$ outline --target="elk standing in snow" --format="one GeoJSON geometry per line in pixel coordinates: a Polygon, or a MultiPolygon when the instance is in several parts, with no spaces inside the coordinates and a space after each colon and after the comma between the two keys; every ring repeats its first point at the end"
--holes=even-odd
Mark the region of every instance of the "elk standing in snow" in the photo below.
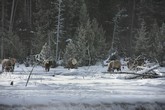
{"type": "Polygon", "coordinates": [[[77,70],[77,63],[78,63],[76,59],[74,58],[69,58],[68,62],[67,63],[66,68],[70,69],[71,67],[71,69],[76,68],[77,70]]]}
{"type": "Polygon", "coordinates": [[[4,71],[4,68],[6,72],[13,72],[14,70],[15,65],[16,61],[16,59],[14,58],[11,58],[7,59],[3,59],[2,62],[2,71],[4,71]]]}
{"type": "Polygon", "coordinates": [[[113,72],[116,68],[118,72],[120,70],[121,72],[121,62],[118,60],[113,60],[109,62],[108,66],[108,70],[107,71],[111,72],[112,71],[113,72]]]}
{"type": "Polygon", "coordinates": [[[45,71],[49,72],[50,68],[52,64],[52,61],[48,60],[44,60],[44,63],[45,71]]]}

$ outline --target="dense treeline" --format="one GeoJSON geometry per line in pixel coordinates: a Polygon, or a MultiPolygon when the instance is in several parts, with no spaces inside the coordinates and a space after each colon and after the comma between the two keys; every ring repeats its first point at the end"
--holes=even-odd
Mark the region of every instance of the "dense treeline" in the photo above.
{"type": "Polygon", "coordinates": [[[99,60],[104,59],[108,56],[110,48],[114,48],[118,50],[120,56],[136,56],[141,54],[145,54],[146,56],[160,60],[164,56],[165,36],[165,1],[163,0],[0,0],[0,16],[1,20],[0,25],[0,30],[1,58],[14,57],[22,59],[30,55],[36,54],[40,52],[42,47],[46,42],[50,45],[52,55],[55,59],[55,55],[59,59],[67,59],[70,55],[75,57],[79,60],[81,65],[90,64],[94,64],[99,60]]]}

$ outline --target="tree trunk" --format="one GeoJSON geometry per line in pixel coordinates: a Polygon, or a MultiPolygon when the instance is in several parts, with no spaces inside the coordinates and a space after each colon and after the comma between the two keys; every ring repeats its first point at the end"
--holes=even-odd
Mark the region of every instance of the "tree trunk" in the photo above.
{"type": "Polygon", "coordinates": [[[111,47],[113,50],[114,46],[114,44],[115,34],[117,25],[116,21],[117,22],[115,17],[114,25],[113,34],[111,47]]]}
{"type": "MultiPolygon", "coordinates": [[[[29,6],[28,4],[29,8],[29,18],[28,22],[29,20],[30,33],[31,37],[30,38],[30,44],[32,44],[32,39],[33,38],[31,38],[33,33],[32,30],[32,4],[31,0],[29,0],[29,4],[28,2],[29,6]]],[[[32,45],[30,47],[30,54],[33,54],[32,47],[32,45]]]]}
{"type": "Polygon", "coordinates": [[[59,44],[57,43],[59,43],[60,29],[60,23],[61,25],[60,21],[61,17],[60,19],[61,15],[61,2],[63,1],[59,0],[58,7],[58,21],[57,28],[57,32],[56,45],[56,62],[58,59],[58,54],[59,44]]]}
{"type": "Polygon", "coordinates": [[[4,55],[4,14],[5,8],[4,4],[5,6],[5,2],[6,1],[2,0],[2,20],[1,18],[2,27],[1,40],[1,59],[3,59],[4,55]]]}
{"type": "Polygon", "coordinates": [[[10,18],[9,31],[10,32],[12,32],[13,22],[14,9],[15,5],[15,0],[13,0],[12,5],[10,18]]]}
{"type": "Polygon", "coordinates": [[[27,0],[24,0],[24,21],[28,20],[27,19],[27,0]]]}
{"type": "Polygon", "coordinates": [[[29,0],[29,22],[30,28],[32,31],[32,4],[31,0],[29,0]]]}
{"type": "Polygon", "coordinates": [[[134,23],[135,9],[135,0],[133,0],[132,14],[131,21],[130,35],[130,47],[129,45],[130,50],[130,54],[132,57],[132,43],[133,31],[134,23]]]}

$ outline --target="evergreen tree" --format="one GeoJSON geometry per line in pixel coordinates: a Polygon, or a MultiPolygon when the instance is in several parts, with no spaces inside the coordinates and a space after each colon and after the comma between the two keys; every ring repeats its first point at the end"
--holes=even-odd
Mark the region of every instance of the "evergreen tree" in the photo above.
{"type": "Polygon", "coordinates": [[[149,48],[149,56],[152,58],[156,58],[158,53],[157,51],[158,49],[159,35],[159,28],[156,21],[153,23],[153,24],[149,34],[149,42],[148,40],[149,48]]]}
{"type": "Polygon", "coordinates": [[[65,20],[64,21],[64,33],[65,31],[64,36],[65,37],[64,41],[68,39],[68,38],[73,39],[74,37],[74,35],[77,29],[79,22],[79,16],[80,8],[82,4],[83,0],[64,0],[63,3],[65,5],[64,10],[66,10],[62,13],[64,13],[63,16],[65,20]]]}
{"type": "MultiPolygon", "coordinates": [[[[162,26],[160,28],[160,33],[159,40],[160,38],[159,42],[160,41],[162,45],[162,47],[165,42],[165,23],[162,23],[162,26]]],[[[164,47],[164,49],[165,49],[165,48],[164,47]]]]}
{"type": "MultiPolygon", "coordinates": [[[[60,43],[59,46],[60,50],[59,52],[63,53],[66,47],[65,41],[70,38],[75,42],[75,40],[78,34],[76,34],[81,25],[82,25],[85,30],[90,29],[84,33],[89,37],[84,38],[88,41],[93,41],[93,39],[97,39],[93,31],[92,20],[96,19],[98,26],[104,30],[105,30],[105,34],[106,42],[110,48],[111,44],[114,30],[114,22],[112,21],[114,17],[119,11],[119,9],[126,9],[125,13],[129,16],[119,20],[118,25],[116,32],[115,42],[116,46],[120,49],[119,52],[127,50],[128,54],[130,53],[131,47],[133,43],[131,43],[135,36],[138,35],[137,29],[139,30],[140,25],[143,19],[146,22],[145,26],[147,27],[146,32],[148,32],[148,36],[153,38],[149,39],[150,45],[154,40],[154,45],[152,45],[149,49],[152,56],[157,56],[157,50],[155,54],[155,51],[158,44],[156,43],[157,37],[153,37],[156,35],[154,25],[156,21],[157,28],[159,28],[165,20],[165,16],[164,12],[165,8],[165,1],[163,0],[124,0],[126,1],[118,0],[63,0],[64,7],[63,19],[64,19],[63,24],[64,25],[63,30],[64,33],[60,39],[60,43]]],[[[0,26],[0,32],[1,58],[12,56],[13,53],[10,52],[10,47],[5,48],[4,52],[4,45],[5,39],[9,39],[4,37],[8,36],[8,31],[13,32],[13,36],[17,36],[22,45],[23,55],[22,57],[26,57],[30,54],[34,54],[38,53],[46,41],[51,45],[51,49],[55,56],[55,49],[56,43],[55,36],[56,38],[55,32],[57,21],[58,10],[57,5],[58,0],[47,0],[49,1],[41,0],[0,0],[0,20],[1,18],[0,26]]],[[[94,62],[93,57],[88,56],[94,56],[99,51],[95,51],[96,47],[91,45],[98,43],[93,43],[89,44],[87,41],[86,48],[87,53],[88,57],[90,63],[94,62]]],[[[159,36],[160,38],[160,32],[158,32],[159,36]]],[[[17,50],[13,50],[14,52],[17,50]]]]}
{"type": "Polygon", "coordinates": [[[98,20],[100,16],[99,15],[99,10],[100,12],[99,8],[100,0],[85,0],[85,1],[89,15],[90,18],[93,19],[97,19],[98,20]]]}
{"type": "Polygon", "coordinates": [[[76,53],[77,55],[77,51],[76,48],[75,43],[72,42],[74,41],[69,41],[69,42],[66,47],[64,57],[64,62],[67,64],[68,59],[71,58],[77,58],[76,53]]]}
{"type": "Polygon", "coordinates": [[[45,41],[47,42],[51,41],[54,48],[53,48],[55,51],[55,39],[56,35],[54,34],[55,32],[57,19],[56,17],[58,14],[58,10],[56,9],[58,9],[56,4],[57,2],[57,0],[53,1],[55,0],[43,1],[45,0],[41,0],[39,1],[35,1],[35,9],[33,13],[33,18],[34,16],[33,20],[35,28],[34,27],[35,32],[35,36],[33,37],[33,41],[37,42],[38,43],[38,47],[34,42],[34,49],[36,50],[35,52],[39,53],[40,49],[44,45],[45,41]]]}
{"type": "Polygon", "coordinates": [[[145,55],[143,54],[147,55],[148,53],[148,47],[149,49],[148,40],[148,34],[146,28],[145,22],[143,21],[142,21],[140,29],[137,30],[137,32],[135,44],[135,54],[138,55],[145,55]]]}
{"type": "Polygon", "coordinates": [[[18,36],[15,34],[11,32],[8,32],[4,38],[4,45],[5,43],[4,51],[5,49],[5,54],[4,54],[6,58],[11,57],[18,58],[22,58],[22,56],[25,56],[25,50],[23,49],[25,49],[24,45],[20,42],[19,36],[18,36]],[[7,48],[10,47],[10,49],[7,48]],[[21,48],[18,48],[19,47],[21,48]]]}
{"type": "Polygon", "coordinates": [[[159,33],[160,31],[159,35],[159,39],[157,43],[158,43],[158,45],[157,50],[158,54],[157,58],[159,62],[161,62],[165,60],[165,23],[162,23],[162,27],[161,25],[160,29],[159,33]]]}
{"type": "Polygon", "coordinates": [[[86,58],[88,58],[86,52],[87,54],[87,50],[86,43],[87,45],[86,34],[86,29],[85,31],[84,27],[80,26],[78,29],[78,31],[75,43],[76,49],[76,58],[78,61],[78,65],[80,66],[87,65],[87,62],[85,61],[89,60],[86,58]]]}
{"type": "Polygon", "coordinates": [[[78,61],[78,65],[80,66],[85,65],[85,61],[87,60],[86,53],[87,49],[86,48],[86,44],[87,42],[85,38],[86,38],[85,33],[86,30],[85,30],[82,26],[78,28],[78,31],[77,36],[75,41],[73,41],[69,42],[69,43],[66,47],[65,53],[64,56],[64,62],[67,63],[67,60],[70,58],[76,58],[78,61]]]}
{"type": "MultiPolygon", "coordinates": [[[[79,26],[75,35],[75,41],[76,51],[76,55],[74,55],[78,61],[78,64],[79,66],[86,65],[87,60],[88,62],[88,57],[90,56],[87,56],[88,52],[87,51],[87,43],[88,45],[87,37],[87,32],[88,34],[89,35],[89,32],[86,31],[92,30],[90,29],[91,25],[90,27],[90,22],[89,17],[87,13],[87,9],[85,4],[83,1],[83,3],[80,10],[79,15],[79,26]]],[[[89,39],[90,37],[91,36],[88,36],[89,39]]],[[[65,53],[65,57],[67,57],[66,55],[65,53]]]]}
{"type": "Polygon", "coordinates": [[[100,28],[96,20],[97,19],[90,20],[88,15],[87,10],[85,3],[84,3],[81,8],[80,15],[80,25],[77,31],[75,41],[74,43],[75,45],[76,54],[74,53],[76,55],[72,55],[78,60],[80,66],[83,65],[88,65],[95,64],[98,60],[99,59],[103,57],[103,55],[105,48],[105,44],[104,35],[105,33],[101,27],[100,28]]]}
{"type": "MultiPolygon", "coordinates": [[[[96,20],[91,21],[88,14],[86,4],[84,3],[81,8],[80,13],[80,27],[77,33],[78,33],[77,40],[77,42],[81,43],[81,39],[80,39],[81,37],[85,40],[82,45],[84,45],[83,48],[83,56],[81,61],[83,61],[82,64],[83,65],[88,65],[95,64],[99,55],[98,53],[99,49],[97,46],[98,45],[98,41],[96,40],[99,40],[104,41],[100,39],[102,38],[100,37],[104,38],[104,34],[103,36],[101,36],[97,33],[102,31],[99,30],[99,28],[96,20]]],[[[101,33],[99,34],[103,34],[105,33],[101,33]]],[[[101,43],[100,46],[102,45],[101,43]]]]}
{"type": "Polygon", "coordinates": [[[52,57],[50,47],[47,43],[45,43],[42,48],[41,53],[40,51],[41,60],[43,61],[48,59],[52,59],[52,57]]]}
{"type": "Polygon", "coordinates": [[[114,18],[113,17],[114,26],[112,39],[111,48],[113,49],[114,48],[118,49],[122,48],[121,43],[122,43],[122,39],[121,39],[123,36],[123,32],[126,30],[123,28],[126,28],[122,25],[124,24],[123,18],[126,18],[127,17],[126,10],[124,9],[120,9],[116,14],[114,18]],[[122,20],[123,22],[121,22],[122,20]]]}
{"type": "Polygon", "coordinates": [[[107,44],[105,42],[105,32],[101,26],[100,27],[96,19],[93,19],[91,25],[92,30],[94,35],[92,36],[94,36],[93,43],[94,49],[92,53],[93,62],[96,63],[96,61],[98,61],[100,59],[105,58],[107,49],[106,45],[107,47],[107,44]]]}

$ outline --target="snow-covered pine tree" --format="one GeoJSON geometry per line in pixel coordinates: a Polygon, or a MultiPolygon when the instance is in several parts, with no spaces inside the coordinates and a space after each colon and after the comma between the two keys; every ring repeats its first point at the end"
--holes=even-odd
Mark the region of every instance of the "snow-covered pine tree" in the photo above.
{"type": "Polygon", "coordinates": [[[32,9],[34,10],[33,13],[33,19],[34,31],[33,35],[34,35],[31,40],[32,40],[33,54],[39,53],[41,50],[41,49],[45,42],[49,40],[50,37],[51,39],[51,49],[54,49],[54,51],[52,52],[56,53],[54,52],[55,50],[55,46],[54,42],[55,38],[54,39],[55,35],[54,33],[55,31],[55,22],[58,20],[54,20],[57,18],[55,18],[57,14],[56,14],[58,10],[57,9],[57,5],[55,4],[57,1],[50,0],[48,1],[32,1],[35,3],[35,7],[32,9]]]}
{"type": "Polygon", "coordinates": [[[148,54],[149,49],[148,51],[149,48],[148,39],[149,41],[148,34],[145,24],[144,19],[141,23],[141,25],[140,29],[137,30],[137,33],[135,37],[136,37],[135,44],[135,54],[137,55],[148,54]]]}
{"type": "Polygon", "coordinates": [[[122,19],[128,15],[124,13],[127,11],[124,9],[119,9],[117,13],[116,14],[113,19],[114,25],[113,32],[112,41],[111,48],[119,48],[120,42],[120,38],[119,34],[123,31],[123,29],[120,25],[122,19]]]}
{"type": "Polygon", "coordinates": [[[83,1],[83,5],[81,7],[79,17],[79,28],[78,26],[77,31],[75,35],[75,39],[73,39],[73,42],[75,46],[75,48],[70,48],[70,45],[67,46],[65,53],[65,58],[63,59],[65,59],[71,55],[67,54],[67,50],[70,50],[70,52],[73,52],[71,57],[73,57],[73,55],[78,61],[78,65],[80,66],[87,65],[87,63],[89,60],[89,53],[87,47],[88,49],[88,40],[86,40],[91,38],[90,32],[88,31],[91,31],[91,26],[88,14],[87,15],[87,10],[86,5],[84,1],[85,0],[81,0],[83,1]],[[75,51],[77,52],[75,54],[74,50],[75,51]],[[73,50],[71,51],[71,49],[75,49],[73,50]],[[88,35],[90,36],[87,36],[88,35]]]}
{"type": "Polygon", "coordinates": [[[80,66],[85,65],[85,61],[87,60],[86,51],[87,51],[86,44],[87,43],[86,38],[86,34],[85,36],[86,31],[81,25],[78,29],[78,31],[75,41],[70,41],[66,47],[66,48],[64,56],[64,63],[67,63],[67,60],[70,58],[76,58],[78,62],[79,67],[80,66]]]}
{"type": "Polygon", "coordinates": [[[42,48],[41,52],[40,53],[40,59],[43,61],[48,59],[52,59],[50,47],[47,43],[45,43],[42,48]]]}
{"type": "Polygon", "coordinates": [[[149,49],[149,56],[154,59],[155,58],[157,57],[158,51],[159,36],[159,28],[156,21],[155,21],[152,26],[150,31],[151,32],[147,34],[149,34],[149,39],[148,43],[149,49]]]}
{"type": "Polygon", "coordinates": [[[93,19],[91,23],[91,27],[94,35],[92,36],[94,36],[93,43],[93,47],[94,49],[91,53],[92,57],[93,55],[92,59],[92,62],[95,63],[99,60],[103,58],[105,58],[106,49],[105,36],[105,32],[101,26],[100,27],[96,19],[93,19]]]}
{"type": "Polygon", "coordinates": [[[85,27],[87,23],[90,19],[88,14],[87,7],[84,0],[82,0],[83,2],[83,3],[80,9],[79,16],[79,21],[80,25],[83,25],[81,26],[85,27]]]}
{"type": "Polygon", "coordinates": [[[88,61],[87,51],[87,47],[86,43],[87,45],[86,35],[86,31],[83,26],[80,26],[78,29],[78,31],[75,44],[76,46],[76,57],[78,61],[78,65],[80,66],[87,65],[86,63],[88,63],[85,61],[88,61]]]}
{"type": "Polygon", "coordinates": [[[65,65],[66,65],[69,58],[76,58],[77,56],[76,57],[77,52],[76,47],[72,40],[70,40],[67,45],[66,48],[64,55],[64,61],[65,65]]]}
{"type": "Polygon", "coordinates": [[[105,51],[105,38],[104,40],[105,33],[102,28],[98,23],[96,19],[90,20],[90,19],[87,12],[87,8],[85,3],[81,6],[79,19],[80,23],[79,26],[75,35],[75,38],[71,44],[73,45],[68,44],[66,50],[65,54],[65,58],[68,58],[66,57],[71,55],[66,55],[69,53],[66,51],[71,50],[68,52],[72,52],[70,54],[75,57],[78,61],[78,65],[80,66],[87,65],[91,65],[96,63],[104,55],[105,51]],[[73,46],[74,43],[75,48],[71,47],[73,46]],[[74,50],[71,49],[73,48],[74,50]]]}
{"type": "MultiPolygon", "coordinates": [[[[80,23],[80,27],[78,31],[78,36],[80,37],[83,36],[85,40],[84,42],[86,42],[85,45],[87,47],[83,48],[86,50],[84,57],[82,57],[83,61],[82,59],[83,63],[81,64],[86,65],[90,65],[92,61],[92,57],[95,57],[91,54],[94,52],[94,47],[93,45],[95,36],[94,35],[93,31],[91,27],[91,22],[88,14],[87,7],[85,3],[85,1],[82,6],[81,6],[79,19],[80,23]],[[85,33],[82,33],[83,32],[85,33]]],[[[79,38],[77,39],[81,40],[79,38]]]]}
{"type": "Polygon", "coordinates": [[[84,34],[80,34],[78,35],[83,35],[85,37],[86,43],[86,54],[83,56],[85,56],[84,60],[85,59],[83,64],[87,65],[91,65],[96,63],[102,56],[103,58],[103,54],[105,53],[104,49],[105,51],[105,33],[102,28],[98,23],[96,19],[90,20],[89,16],[88,15],[86,4],[84,3],[81,8],[80,15],[80,27],[79,29],[80,33],[84,32],[84,34]],[[80,31],[83,30],[80,28],[84,28],[84,31],[80,31]]]}
{"type": "MultiPolygon", "coordinates": [[[[79,66],[87,65],[91,65],[96,63],[104,55],[105,51],[105,41],[104,37],[105,33],[102,28],[102,27],[99,26],[96,19],[94,19],[91,21],[88,15],[86,5],[84,2],[80,10],[80,25],[77,30],[77,32],[75,36],[76,37],[74,42],[75,46],[76,47],[74,51],[76,50],[76,53],[73,53],[76,55],[72,55],[78,60],[79,66]]],[[[67,48],[69,48],[68,46],[67,48]]]]}

